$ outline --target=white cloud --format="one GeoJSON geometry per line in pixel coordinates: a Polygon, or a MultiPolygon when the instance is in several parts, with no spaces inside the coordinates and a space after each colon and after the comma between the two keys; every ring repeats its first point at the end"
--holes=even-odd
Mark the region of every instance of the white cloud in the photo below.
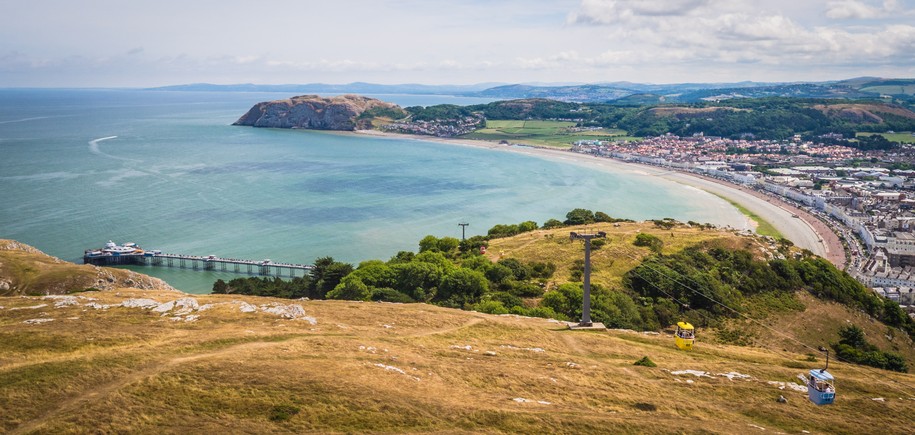
{"type": "Polygon", "coordinates": [[[875,6],[864,1],[860,0],[843,0],[839,1],[831,1],[827,3],[826,16],[835,19],[874,19],[886,17],[892,13],[900,11],[898,2],[895,0],[886,0],[879,6],[875,6]]]}
{"type": "Polygon", "coordinates": [[[45,0],[39,4],[15,2],[0,15],[0,86],[128,86],[190,82],[343,83],[349,81],[451,83],[498,81],[672,81],[801,79],[826,73],[886,76],[912,75],[915,41],[914,0],[832,0],[815,2],[792,0],[558,0],[545,1],[513,0],[446,2],[355,0],[344,2],[302,2],[295,0],[275,0],[275,14],[250,14],[250,4],[235,0],[188,2],[184,0],[163,0],[111,8],[106,0],[85,1],[45,0]],[[220,19],[213,19],[213,8],[219,6],[220,19]]]}
{"type": "Polygon", "coordinates": [[[571,13],[568,18],[569,23],[605,24],[624,22],[640,17],[675,17],[688,15],[714,2],[710,0],[662,0],[640,1],[614,0],[583,0],[578,10],[571,13]]]}
{"type": "MultiPolygon", "coordinates": [[[[747,0],[729,2],[730,13],[721,11],[724,2],[713,0],[677,2],[640,2],[583,0],[578,9],[569,15],[568,23],[598,25],[605,30],[606,39],[596,43],[605,46],[605,51],[565,61],[595,65],[607,64],[610,57],[619,57],[619,62],[635,65],[644,62],[710,64],[753,63],[764,65],[803,65],[832,63],[843,65],[866,63],[912,65],[915,61],[911,55],[915,39],[915,27],[908,24],[887,25],[883,23],[852,26],[806,26],[775,8],[768,10],[762,5],[753,10],[747,0]]],[[[897,1],[886,1],[878,8],[851,0],[829,3],[829,10],[836,16],[841,13],[858,18],[888,13],[899,8],[897,1]]],[[[561,62],[562,57],[540,57],[545,61],[561,62]]]]}

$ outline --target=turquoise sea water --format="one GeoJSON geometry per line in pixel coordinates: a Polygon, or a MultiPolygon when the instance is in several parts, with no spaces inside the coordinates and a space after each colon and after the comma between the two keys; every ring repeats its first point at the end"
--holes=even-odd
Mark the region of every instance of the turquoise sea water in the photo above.
{"type": "MultiPolygon", "coordinates": [[[[652,177],[609,173],[563,162],[510,153],[423,141],[366,137],[322,132],[262,129],[230,125],[256,102],[289,97],[284,94],[204,93],[110,90],[0,90],[0,238],[16,239],[66,260],[81,262],[83,249],[100,247],[109,239],[167,252],[305,263],[326,255],[355,264],[366,259],[387,259],[402,249],[414,251],[424,235],[461,237],[459,222],[468,222],[467,235],[483,234],[495,224],[562,219],[571,208],[582,207],[632,219],[668,217],[729,225],[738,216],[736,210],[712,195],[652,177]]],[[[207,293],[216,277],[232,278],[238,275],[164,268],[138,268],[188,292],[207,293]]],[[[377,96],[403,105],[472,104],[486,100],[437,96],[377,96]]]]}

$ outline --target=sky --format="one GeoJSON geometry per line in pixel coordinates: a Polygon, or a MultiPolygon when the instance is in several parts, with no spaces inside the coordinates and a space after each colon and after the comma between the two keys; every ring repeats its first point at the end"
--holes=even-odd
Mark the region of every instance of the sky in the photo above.
{"type": "Polygon", "coordinates": [[[282,84],[371,82],[385,84],[563,83],[636,82],[640,83],[829,81],[862,76],[915,78],[915,0],[359,0],[263,0],[259,1],[213,0],[0,0],[0,87],[146,87],[193,83],[233,84],[237,83],[282,84]]]}

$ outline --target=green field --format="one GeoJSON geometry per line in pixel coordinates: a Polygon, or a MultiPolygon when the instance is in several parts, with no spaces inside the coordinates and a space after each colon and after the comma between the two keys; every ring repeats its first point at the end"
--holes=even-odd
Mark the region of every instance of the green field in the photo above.
{"type": "Polygon", "coordinates": [[[604,129],[595,131],[575,132],[570,132],[568,128],[576,126],[574,122],[533,120],[486,120],[486,127],[464,136],[464,138],[494,141],[500,141],[504,140],[513,143],[562,148],[570,148],[573,142],[580,140],[634,140],[639,138],[626,136],[626,131],[614,129],[604,129]]]}
{"type": "Polygon", "coordinates": [[[887,140],[895,142],[904,143],[915,143],[915,135],[911,132],[882,133],[857,132],[856,135],[858,137],[865,136],[869,136],[874,134],[878,134],[884,136],[887,140]]]}
{"type": "Polygon", "coordinates": [[[915,84],[909,84],[907,85],[885,85],[865,87],[866,88],[859,89],[864,92],[871,92],[889,95],[901,95],[899,94],[911,95],[915,94],[915,84]]]}

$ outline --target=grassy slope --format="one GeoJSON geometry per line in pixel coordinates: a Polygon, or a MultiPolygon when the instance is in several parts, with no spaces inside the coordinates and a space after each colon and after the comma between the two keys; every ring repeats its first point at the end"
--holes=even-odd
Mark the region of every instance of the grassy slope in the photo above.
{"type": "MultiPolygon", "coordinates": [[[[548,261],[558,265],[552,284],[560,284],[569,281],[574,260],[583,258],[583,245],[581,241],[570,241],[570,231],[589,232],[603,231],[607,233],[608,244],[592,253],[592,275],[591,282],[619,289],[623,275],[652,253],[647,248],[632,245],[638,233],[647,233],[658,237],[665,243],[663,254],[671,254],[698,243],[711,244],[730,249],[746,249],[758,255],[776,250],[776,246],[763,238],[742,236],[728,231],[698,229],[681,226],[666,230],[649,223],[622,223],[618,224],[600,224],[535,231],[510,238],[492,240],[487,254],[494,262],[501,258],[516,258],[526,261],[548,261]]],[[[915,345],[903,336],[888,339],[893,335],[884,325],[872,320],[862,313],[848,309],[838,304],[815,299],[806,292],[801,292],[801,302],[807,309],[802,312],[784,312],[777,310],[771,313],[762,312],[754,313],[758,321],[734,320],[729,326],[750,336],[753,345],[766,347],[773,350],[789,349],[794,352],[805,353],[812,351],[799,343],[816,347],[839,341],[838,331],[841,326],[855,324],[865,330],[868,341],[882,349],[902,354],[910,363],[915,361],[915,345]],[[785,329],[786,338],[764,328],[759,324],[785,329]]],[[[756,307],[762,311],[766,307],[756,307]]]]}
{"type": "Polygon", "coordinates": [[[592,282],[609,286],[618,286],[624,273],[634,267],[644,258],[651,254],[648,248],[634,246],[632,243],[638,233],[642,232],[658,236],[665,244],[663,252],[671,253],[700,242],[714,242],[726,247],[756,250],[761,248],[763,242],[759,239],[744,238],[733,233],[715,230],[703,230],[681,226],[667,230],[657,227],[651,223],[622,223],[616,224],[601,223],[580,227],[570,227],[535,231],[519,235],[512,238],[491,240],[487,255],[495,262],[501,257],[512,257],[529,261],[552,262],[558,266],[553,280],[559,283],[567,282],[571,276],[570,269],[575,259],[583,259],[583,242],[570,240],[570,231],[589,232],[603,231],[607,233],[607,245],[597,250],[592,250],[592,282]]]}
{"type": "MultiPolygon", "coordinates": [[[[778,336],[752,322],[737,320],[732,326],[755,338],[752,348],[715,344],[714,331],[701,331],[695,352],[677,352],[669,335],[647,335],[624,331],[572,332],[548,320],[478,314],[419,304],[362,303],[335,301],[294,301],[232,296],[196,296],[200,303],[217,304],[191,323],[143,309],[115,306],[128,298],[149,297],[165,303],[182,295],[169,292],[120,289],[71,295],[74,305],[54,306],[62,300],[38,297],[0,298],[0,426],[0,430],[13,433],[77,431],[136,432],[417,432],[620,432],[643,433],[698,432],[734,433],[756,427],[782,432],[903,433],[912,423],[908,410],[915,399],[915,377],[833,362],[829,368],[839,379],[839,399],[834,406],[817,408],[801,394],[767,382],[793,382],[798,374],[823,363],[806,361],[807,350],[793,339],[815,346],[836,340],[835,331],[848,320],[862,327],[872,343],[915,357],[911,341],[882,337],[886,329],[843,307],[804,296],[805,312],[778,312],[761,321],[792,338],[778,336]],[[300,304],[316,324],[265,313],[241,313],[240,302],[300,304]],[[631,363],[646,355],[658,364],[657,368],[635,367],[631,363]],[[711,372],[712,378],[670,373],[685,369],[711,372]],[[741,373],[751,378],[730,380],[714,373],[741,373]],[[102,311],[90,308],[88,302],[116,305],[102,311]],[[775,402],[779,394],[789,398],[788,405],[775,402]],[[33,319],[54,319],[40,324],[23,323],[33,319]]],[[[594,252],[595,282],[612,285],[648,251],[630,244],[639,231],[662,237],[667,254],[699,241],[735,248],[769,249],[761,239],[748,239],[726,232],[685,228],[659,229],[650,224],[589,225],[587,231],[608,231],[610,244],[594,252]]],[[[564,280],[574,259],[581,258],[581,243],[568,241],[568,233],[581,227],[545,230],[493,242],[490,254],[557,263],[557,280],[564,280]]]]}
{"type": "Polygon", "coordinates": [[[887,133],[879,133],[860,132],[856,133],[856,137],[867,136],[877,134],[881,135],[888,140],[901,143],[915,143],[915,135],[909,132],[887,133]]]}
{"type": "Polygon", "coordinates": [[[171,288],[161,280],[127,270],[108,268],[100,268],[89,265],[77,265],[49,256],[34,248],[10,240],[0,239],[0,279],[8,282],[9,290],[0,290],[0,296],[6,296],[26,294],[34,295],[55,294],[65,294],[70,291],[81,290],[91,287],[106,288],[133,286],[166,290],[171,288]]]}
{"type": "MultiPolygon", "coordinates": [[[[816,364],[803,362],[803,356],[701,342],[693,353],[677,352],[668,335],[654,336],[621,331],[572,332],[546,320],[484,315],[429,306],[325,301],[298,302],[318,323],[282,319],[267,313],[241,313],[232,296],[202,296],[199,303],[221,303],[194,322],[175,321],[144,309],[115,307],[102,311],[76,305],[53,309],[53,301],[36,298],[4,299],[0,325],[0,429],[14,433],[75,431],[146,432],[230,431],[237,432],[399,432],[412,431],[566,433],[596,432],[635,433],[705,432],[736,433],[756,426],[784,432],[901,433],[911,424],[909,399],[901,400],[890,380],[915,385],[915,376],[888,373],[877,379],[860,368],[836,363],[830,367],[840,378],[839,398],[834,406],[815,408],[802,393],[779,389],[768,381],[792,382],[797,374],[816,364]],[[750,375],[748,380],[670,374],[685,369],[750,375]],[[636,367],[631,364],[646,354],[658,364],[657,368],[636,367]],[[55,318],[53,322],[33,326],[22,321],[39,317],[55,318]],[[789,398],[788,405],[775,402],[779,394],[789,398]],[[49,307],[17,309],[41,303],[50,303],[49,307]]],[[[99,303],[114,304],[132,297],[153,297],[164,303],[170,294],[123,290],[87,294],[99,303]]],[[[257,305],[272,300],[242,298],[257,305]]]]}

